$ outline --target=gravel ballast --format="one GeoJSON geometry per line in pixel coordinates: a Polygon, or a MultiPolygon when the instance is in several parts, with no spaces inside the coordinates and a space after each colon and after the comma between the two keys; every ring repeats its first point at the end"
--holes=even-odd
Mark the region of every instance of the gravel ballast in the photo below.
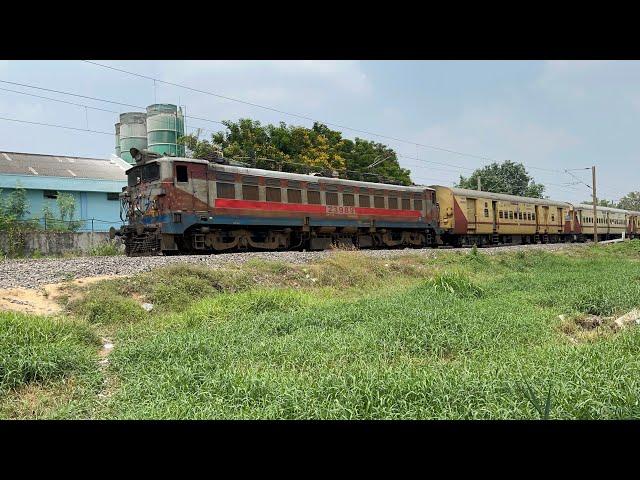
{"type": "MultiPolygon", "coordinates": [[[[335,250],[312,252],[261,252],[233,253],[210,255],[161,256],[143,257],[110,256],[98,257],[82,257],[66,259],[25,259],[0,261],[0,288],[36,288],[40,286],[77,278],[118,275],[129,275],[151,270],[158,267],[176,263],[185,262],[214,267],[230,264],[242,264],[251,259],[258,259],[302,264],[314,262],[333,255],[335,250]]],[[[522,250],[543,250],[552,251],[575,248],[584,248],[587,244],[537,244],[535,245],[517,245],[478,249],[478,253],[491,255],[522,250]]],[[[407,254],[414,254],[435,257],[453,249],[424,249],[362,250],[359,252],[368,256],[384,258],[407,254]]],[[[463,252],[471,250],[467,248],[453,250],[463,252]]]]}

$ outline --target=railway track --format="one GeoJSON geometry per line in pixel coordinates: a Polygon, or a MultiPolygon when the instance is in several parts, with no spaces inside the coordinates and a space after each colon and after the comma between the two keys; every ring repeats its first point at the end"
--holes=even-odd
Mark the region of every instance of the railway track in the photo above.
{"type": "MultiPolygon", "coordinates": [[[[242,264],[251,259],[279,261],[301,264],[315,262],[333,255],[335,250],[300,252],[291,251],[281,252],[261,252],[231,253],[211,255],[160,256],[138,257],[113,256],[99,257],[81,257],[66,259],[25,259],[0,261],[0,289],[15,288],[37,288],[43,285],[61,282],[67,280],[100,276],[123,276],[151,270],[158,267],[178,263],[191,263],[213,267],[231,264],[242,264]]],[[[574,248],[584,248],[587,244],[534,244],[493,247],[477,249],[480,254],[494,255],[503,252],[543,250],[553,251],[574,248]]],[[[434,258],[446,252],[456,251],[467,252],[469,248],[449,249],[451,248],[435,249],[417,249],[361,250],[362,254],[380,258],[391,257],[406,254],[416,254],[434,258]]]]}

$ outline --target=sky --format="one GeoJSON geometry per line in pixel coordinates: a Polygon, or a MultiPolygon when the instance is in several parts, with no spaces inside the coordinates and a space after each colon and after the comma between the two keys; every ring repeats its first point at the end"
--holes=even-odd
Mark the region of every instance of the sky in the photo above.
{"type": "MultiPolygon", "coordinates": [[[[590,199],[591,165],[597,166],[598,197],[616,200],[632,190],[640,190],[640,61],[206,61],[137,61],[97,60],[101,64],[322,121],[348,138],[359,137],[387,144],[397,151],[401,165],[411,170],[414,183],[453,185],[459,178],[492,161],[521,161],[537,182],[546,184],[545,194],[555,199],[576,202],[590,199]],[[334,126],[339,125],[403,140],[395,141],[334,126]],[[563,172],[569,168],[583,183],[563,172]]],[[[0,150],[107,158],[115,149],[114,127],[119,113],[136,109],[7,83],[14,82],[145,107],[153,103],[172,103],[186,106],[186,114],[215,121],[250,118],[266,122],[312,126],[312,121],[119,72],[82,61],[0,61],[0,117],[100,131],[104,134],[0,120],[0,150]],[[107,110],[99,111],[16,93],[20,91],[107,110]]],[[[202,137],[224,128],[221,124],[186,118],[188,131],[202,126],[202,137]]]]}

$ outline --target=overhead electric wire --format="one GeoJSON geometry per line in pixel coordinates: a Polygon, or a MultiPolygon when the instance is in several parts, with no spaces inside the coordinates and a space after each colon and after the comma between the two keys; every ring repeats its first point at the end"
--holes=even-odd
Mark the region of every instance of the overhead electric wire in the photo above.
{"type": "MultiPolygon", "coordinates": [[[[101,67],[153,81],[170,85],[199,93],[264,109],[278,113],[328,125],[356,132],[396,141],[399,142],[442,151],[458,155],[492,161],[498,161],[488,156],[466,153],[446,148],[417,142],[359,129],[335,123],[322,121],[308,116],[285,111],[271,107],[254,103],[204,90],[199,89],[186,85],[168,81],[111,66],[88,60],[83,60],[84,62],[101,67]]],[[[555,170],[538,167],[529,167],[558,173],[561,170],[555,170]]]]}
{"type": "Polygon", "coordinates": [[[106,132],[67,126],[38,122],[29,121],[11,118],[4,117],[0,117],[0,120],[29,124],[67,129],[86,132],[102,134],[112,136],[115,134],[112,132],[106,132]]]}
{"type": "MultiPolygon", "coordinates": [[[[356,132],[375,136],[413,145],[442,151],[454,154],[492,161],[497,161],[490,157],[482,155],[471,154],[431,145],[421,143],[367,131],[329,122],[325,122],[303,115],[296,114],[230,97],[194,88],[189,86],[167,81],[91,61],[85,60],[87,63],[147,79],[200,93],[214,96],[228,100],[238,102],[315,122],[319,122],[336,127],[356,132]]],[[[0,82],[72,96],[144,110],[145,107],[89,96],[10,81],[0,80],[0,82]]],[[[119,113],[114,111],[74,103],[33,94],[5,89],[0,89],[7,91],[41,98],[45,99],[113,113],[119,113]]],[[[413,159],[424,163],[437,164],[472,171],[473,168],[433,161],[401,154],[396,154],[397,157],[413,159]]],[[[563,173],[572,174],[567,170],[563,171],[528,165],[527,168],[554,173],[563,173]]],[[[226,126],[221,121],[187,115],[183,116],[187,118],[214,123],[226,126]]],[[[41,125],[63,128],[74,128],[42,123],[41,125]]],[[[100,132],[87,129],[76,129],[82,131],[107,134],[105,132],[100,132]]],[[[41,123],[22,121],[24,123],[40,124],[41,123]]],[[[212,130],[201,128],[201,130],[213,132],[212,130]]],[[[414,168],[421,168],[414,164],[414,168]]],[[[10,121],[20,121],[16,120],[6,119],[10,121]]]]}
{"type": "MultiPolygon", "coordinates": [[[[139,106],[113,100],[95,97],[59,90],[22,83],[4,80],[0,80],[0,83],[3,83],[52,92],[55,93],[83,98],[101,102],[134,108],[144,111],[146,107],[139,106]]],[[[416,160],[425,163],[434,164],[453,167],[470,171],[474,171],[473,168],[443,162],[439,162],[397,153],[396,156],[416,160]]],[[[220,124],[226,126],[223,122],[206,118],[189,115],[185,115],[186,118],[220,124]]],[[[562,171],[530,166],[528,165],[529,168],[556,173],[563,173],[562,171]]],[[[15,92],[56,101],[62,101],[44,97],[38,96],[27,92],[15,92]]],[[[76,104],[75,105],[96,109],[96,107],[91,107],[86,105],[76,104]]],[[[213,133],[213,130],[201,128],[201,130],[209,131],[213,133]]],[[[415,145],[419,145],[412,142],[407,142],[415,145]]],[[[112,113],[119,113],[113,110],[112,113]]]]}
{"type": "MultiPolygon", "coordinates": [[[[104,99],[58,90],[37,86],[4,80],[0,80],[0,83],[4,83],[51,92],[55,93],[83,98],[101,102],[114,104],[133,108],[145,111],[146,107],[139,106],[111,100],[104,99]]],[[[225,125],[220,121],[187,115],[182,115],[187,118],[225,125]]],[[[29,94],[23,91],[27,96],[29,94]]],[[[112,112],[116,114],[121,112],[112,112]]]]}

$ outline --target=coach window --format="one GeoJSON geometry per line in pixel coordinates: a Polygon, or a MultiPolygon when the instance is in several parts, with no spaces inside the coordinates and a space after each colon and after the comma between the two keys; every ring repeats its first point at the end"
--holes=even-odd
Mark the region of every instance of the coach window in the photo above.
{"type": "Polygon", "coordinates": [[[320,204],[321,202],[320,192],[318,191],[312,190],[308,190],[307,193],[307,203],[310,204],[320,204]]]}
{"type": "Polygon", "coordinates": [[[188,182],[188,171],[187,166],[183,165],[177,165],[176,168],[176,178],[177,182],[183,183],[188,182]]]}
{"type": "Polygon", "coordinates": [[[343,206],[355,206],[355,198],[353,194],[349,193],[343,193],[343,206]]]}
{"type": "Polygon", "coordinates": [[[503,212],[501,209],[499,212],[499,217],[500,219],[504,218],[503,216],[503,212]]]}
{"type": "Polygon", "coordinates": [[[370,196],[368,195],[359,195],[359,206],[365,208],[371,207],[370,206],[370,196]]]}
{"type": "Polygon", "coordinates": [[[489,210],[490,209],[486,208],[484,210],[484,217],[487,218],[489,217],[489,210]]]}
{"type": "Polygon", "coordinates": [[[384,197],[382,196],[374,196],[374,207],[377,208],[385,208],[384,201],[384,197]]]}
{"type": "Polygon", "coordinates": [[[222,198],[235,199],[235,184],[231,183],[226,183],[218,182],[216,183],[217,195],[218,198],[222,198]]]}
{"type": "Polygon", "coordinates": [[[421,211],[422,211],[423,207],[423,204],[421,199],[414,199],[414,210],[421,211]]]}
{"type": "Polygon", "coordinates": [[[288,203],[291,203],[298,204],[302,203],[302,199],[301,190],[293,189],[287,189],[287,199],[288,203]]]}
{"type": "Polygon", "coordinates": [[[326,204],[329,205],[335,206],[339,205],[338,200],[338,196],[337,192],[326,192],[325,195],[326,200],[326,204]]]}
{"type": "Polygon", "coordinates": [[[277,187],[266,187],[266,201],[271,202],[281,202],[281,189],[277,187]]]}
{"type": "Polygon", "coordinates": [[[389,209],[398,209],[398,198],[396,197],[389,197],[388,199],[389,205],[389,209]]]}
{"type": "Polygon", "coordinates": [[[509,211],[509,219],[513,219],[514,218],[513,215],[513,211],[509,211]]]}
{"type": "Polygon", "coordinates": [[[243,184],[242,187],[242,191],[243,199],[246,200],[250,200],[255,201],[259,200],[259,190],[257,185],[251,185],[243,184]]]}

